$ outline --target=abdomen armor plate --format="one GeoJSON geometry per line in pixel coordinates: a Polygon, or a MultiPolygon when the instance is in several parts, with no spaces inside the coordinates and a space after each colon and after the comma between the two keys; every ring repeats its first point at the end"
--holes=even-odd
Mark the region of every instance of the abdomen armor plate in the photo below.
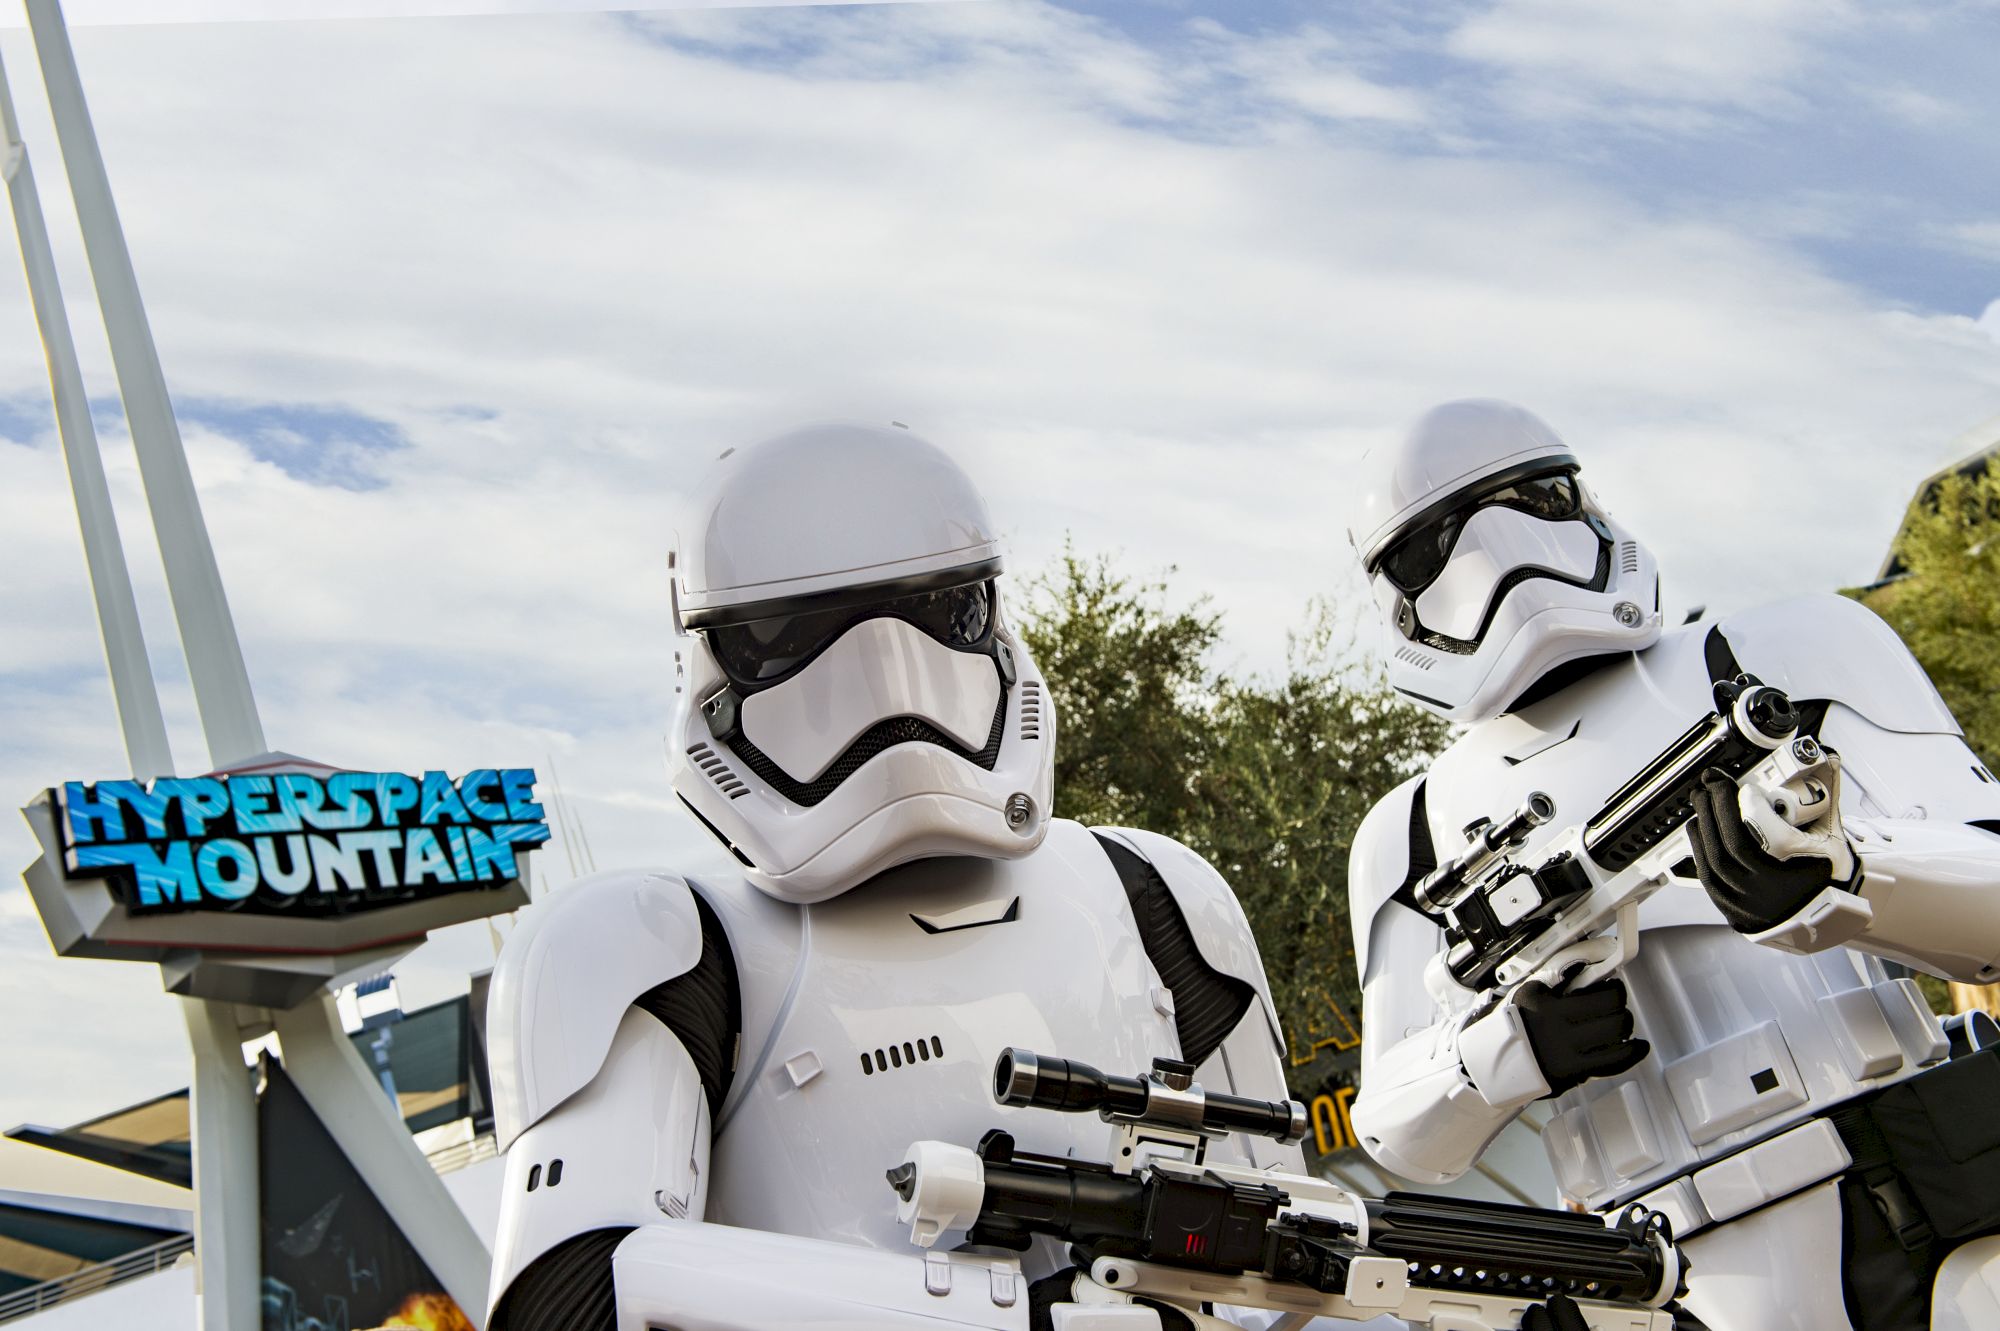
{"type": "Polygon", "coordinates": [[[1058,820],[1041,848],[1021,860],[934,859],[905,865],[833,900],[805,908],[795,971],[789,974],[743,972],[746,1014],[776,1009],[775,1020],[745,1029],[735,1087],[713,1149],[709,1218],[722,1223],[901,1250],[909,1245],[883,1176],[918,1139],[974,1145],[989,1127],[1012,1131],[1025,1151],[1101,1159],[1111,1130],[1096,1118],[1001,1108],[992,1099],[992,1070],[1000,1051],[1012,1045],[1079,1058],[1105,1069],[1135,1070],[1178,1053],[1177,1037],[1112,865],[1093,836],[1078,824],[1058,820]],[[775,1006],[768,991],[790,991],[775,1006]]]}

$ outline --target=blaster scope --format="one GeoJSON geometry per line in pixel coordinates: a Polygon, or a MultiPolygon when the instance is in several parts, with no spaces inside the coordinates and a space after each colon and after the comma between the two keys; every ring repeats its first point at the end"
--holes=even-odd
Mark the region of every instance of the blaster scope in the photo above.
{"type": "Polygon", "coordinates": [[[1192,1084],[1193,1065],[1156,1058],[1152,1072],[1142,1076],[1109,1075],[1083,1062],[1009,1048],[998,1057],[994,1073],[994,1095],[998,1104],[1074,1113],[1095,1112],[1108,1121],[1134,1121],[1218,1136],[1241,1132],[1289,1143],[1302,1140],[1308,1128],[1305,1107],[1294,1101],[1268,1101],[1211,1092],[1192,1084]]]}

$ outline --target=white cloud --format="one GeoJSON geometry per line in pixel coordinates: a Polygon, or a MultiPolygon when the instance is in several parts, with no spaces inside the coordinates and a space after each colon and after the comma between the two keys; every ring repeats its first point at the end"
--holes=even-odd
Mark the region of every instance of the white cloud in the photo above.
{"type": "MultiPolygon", "coordinates": [[[[317,406],[389,422],[409,446],[370,457],[379,490],[309,485],[212,425],[188,428],[189,448],[273,743],[332,761],[386,766],[557,761],[602,864],[714,862],[666,789],[658,747],[673,680],[663,561],[683,494],[718,449],[807,418],[904,419],[953,450],[987,489],[1019,570],[1045,563],[1067,531],[1143,573],[1174,563],[1180,593],[1214,595],[1241,663],[1274,664],[1309,595],[1348,583],[1345,470],[1364,447],[1442,397],[1495,393],[1534,405],[1573,440],[1597,489],[1663,556],[1670,603],[1730,605],[1867,578],[1912,482],[1905,460],[2000,407],[2000,351],[1971,321],[1888,313],[1789,250],[1716,223],[1669,222],[1565,170],[1399,153],[1294,115],[1259,100],[1225,138],[1204,133],[1234,48],[1212,45],[1172,58],[1038,3],[734,14],[700,23],[568,18],[83,30],[76,44],[172,385],[181,398],[317,406]],[[1816,526],[1808,558],[1749,483],[1775,474],[1816,526]]],[[[0,794],[118,770],[118,756],[58,454],[0,442],[0,569],[0,680],[0,794]]],[[[0,886],[0,1001],[69,1020],[10,1024],[0,1119],[74,1116],[175,1084],[178,1018],[138,967],[125,979],[48,957],[17,887],[0,886]],[[73,1033],[101,1025],[148,1032],[144,1046],[88,1063],[73,1033]]],[[[37,413],[45,380],[19,281],[0,272],[0,400],[37,413]]],[[[159,579],[124,443],[106,446],[157,660],[172,665],[159,579]]],[[[62,195],[44,108],[17,91],[46,196],[62,195]]],[[[169,672],[169,717],[184,768],[203,762],[185,692],[169,672]]],[[[71,294],[87,292],[67,215],[55,216],[71,294]]],[[[94,390],[110,385],[100,341],[75,307],[94,390]]],[[[0,818],[0,864],[29,858],[21,824],[0,818]]],[[[18,87],[32,66],[20,34],[3,35],[18,87]]]]}
{"type": "MultiPolygon", "coordinates": [[[[754,7],[907,3],[956,3],[964,0],[647,0],[642,4],[625,0],[68,0],[63,10],[69,26],[317,19],[362,19],[604,12],[659,9],[722,9],[754,7]]],[[[0,27],[26,27],[26,17],[10,11],[0,16],[0,27]]]]}
{"type": "Polygon", "coordinates": [[[2000,299],[1988,303],[1980,318],[1976,322],[1976,326],[1996,343],[2000,345],[2000,299]]]}
{"type": "Polygon", "coordinates": [[[1551,115],[1610,114],[1680,126],[1705,122],[1716,109],[1766,110],[1791,102],[1790,82],[1807,64],[1814,45],[1852,18],[1849,0],[1687,0],[1683,3],[1653,4],[1638,0],[1498,0],[1458,25],[1447,46],[1455,55],[1496,67],[1510,76],[1513,99],[1525,109],[1551,115]]]}
{"type": "Polygon", "coordinates": [[[1952,224],[1937,224],[1928,230],[1934,240],[1947,248],[1978,258],[2000,263],[2000,218],[1952,224]]]}
{"type": "Polygon", "coordinates": [[[1266,99],[1280,108],[1327,120],[1377,122],[1398,126],[1423,126],[1433,117],[1424,97],[1411,87],[1388,84],[1369,77],[1361,53],[1352,49],[1354,43],[1322,28],[1312,27],[1258,37],[1245,37],[1208,18],[1191,21],[1190,30],[1206,43],[1218,66],[1248,84],[1252,104],[1266,99]]]}

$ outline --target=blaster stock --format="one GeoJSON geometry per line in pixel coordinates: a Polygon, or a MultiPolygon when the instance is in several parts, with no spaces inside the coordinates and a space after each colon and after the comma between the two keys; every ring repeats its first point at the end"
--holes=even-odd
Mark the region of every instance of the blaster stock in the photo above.
{"type": "MultiPolygon", "coordinates": [[[[1839,759],[1798,730],[1799,715],[1786,694],[1747,675],[1715,685],[1715,709],[1648,762],[1585,821],[1561,830],[1528,865],[1517,854],[1533,830],[1555,818],[1554,802],[1538,791],[1506,822],[1475,824],[1466,850],[1418,883],[1413,895],[1424,908],[1444,915],[1447,945],[1428,980],[1436,993],[1447,980],[1468,990],[1511,989],[1531,978],[1578,987],[1608,974],[1635,955],[1637,944],[1636,911],[1642,902],[1672,878],[1675,865],[1689,854],[1685,826],[1692,814],[1692,795],[1704,771],[1719,768],[1743,786],[1756,786],[1784,819],[1800,827],[1830,813],[1839,759]]],[[[1831,887],[1807,908],[1808,915],[1865,915],[1866,903],[1831,887]]]]}
{"type": "Polygon", "coordinates": [[[1593,1331],[1668,1331],[1674,1319],[1663,1307],[1681,1291],[1684,1267],[1663,1217],[1636,1207],[1612,1224],[1594,1215],[1412,1194],[1365,1199],[1323,1180],[1205,1163],[1206,1140],[1237,1130],[1293,1141],[1303,1130],[1304,1107],[1208,1093],[1191,1080],[1192,1068],[1162,1060],[1144,1077],[1117,1077],[1068,1060],[1008,1050],[996,1066],[996,1100],[1003,1104],[1099,1114],[1115,1129],[1108,1163],[1021,1153],[1010,1133],[989,1131],[974,1150],[929,1140],[913,1144],[909,1160],[887,1174],[918,1244],[928,1247],[947,1230],[965,1230],[968,1244],[1024,1250],[1038,1234],[1068,1242],[1079,1270],[1078,1301],[1114,1304],[1139,1299],[1175,1305],[1200,1327],[1218,1324],[1197,1315],[1207,1303],[1283,1311],[1295,1326],[1314,1316],[1367,1320],[1387,1313],[1421,1326],[1512,1331],[1529,1308],[1560,1292],[1576,1299],[1593,1331]]]}

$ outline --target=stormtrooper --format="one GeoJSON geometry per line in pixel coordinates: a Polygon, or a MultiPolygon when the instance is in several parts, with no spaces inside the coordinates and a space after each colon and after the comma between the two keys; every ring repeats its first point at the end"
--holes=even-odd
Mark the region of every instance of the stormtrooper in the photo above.
{"type": "Polygon", "coordinates": [[[1366,1150],[1396,1174],[1436,1183],[1459,1176],[1528,1104],[1553,1099],[1541,1135],[1565,1194],[1600,1211],[1638,1200],[1671,1216],[1693,1270],[1687,1307],[1715,1331],[2000,1327],[1999,1241],[2000,1163],[2000,1053],[1951,1053],[1987,1042],[1992,1026],[1950,1032],[1933,1017],[1904,966],[1974,983],[2000,978],[2000,784],[1971,752],[1927,677],[1888,627],[1856,602],[1828,594],[1663,630],[1655,558],[1583,486],[1577,459],[1541,419],[1508,404],[1467,400],[1431,410],[1399,445],[1366,460],[1365,498],[1351,534],[1386,625],[1389,680],[1401,694],[1467,728],[1426,773],[1393,790],[1363,821],[1351,857],[1351,899],[1365,1010],[1362,1089],[1351,1115],[1366,1150]],[[1589,813],[1714,707],[1714,683],[1746,674],[1785,691],[1797,705],[1803,731],[1840,759],[1829,811],[1805,833],[1763,836],[1769,818],[1721,772],[1703,772],[1686,830],[1688,854],[1638,910],[1638,951],[1616,976],[1576,985],[1529,980],[1501,996],[1437,981],[1442,929],[1413,889],[1484,820],[1503,816],[1537,791],[1552,797],[1558,816],[1528,834],[1522,858],[1589,813]],[[1819,930],[1803,916],[1832,887],[1847,927],[1819,930]]]}
{"type": "MultiPolygon", "coordinates": [[[[904,429],[834,426],[804,430],[725,455],[673,568],[674,616],[690,639],[669,748],[674,793],[736,866],[730,873],[606,872],[578,881],[528,911],[497,966],[488,1013],[498,1135],[507,1157],[489,1331],[637,1328],[1029,1326],[1066,1297],[1061,1250],[1041,1239],[1015,1275],[986,1256],[915,1248],[884,1176],[920,1138],[971,1143],[996,1125],[1042,1156],[1102,1159],[1106,1127],[1096,1117],[1002,1108],[991,1095],[996,1056],[1012,1045],[1122,1070],[1162,1057],[1194,1064],[1203,1086],[1269,1100],[1286,1099],[1277,1021],[1251,929],[1224,879],[1183,845],[1139,829],[1088,829],[1050,816],[1056,720],[1042,675],[1003,611],[1000,547],[981,496],[948,456],[904,429]]],[[[1301,1170],[1298,1147],[1239,1137],[1216,1144],[1211,1156],[1250,1168],[1301,1170]]]]}

